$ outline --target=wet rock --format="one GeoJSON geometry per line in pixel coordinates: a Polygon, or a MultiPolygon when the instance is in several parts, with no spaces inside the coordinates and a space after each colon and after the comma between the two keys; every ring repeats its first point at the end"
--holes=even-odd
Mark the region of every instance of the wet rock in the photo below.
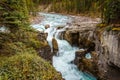
{"type": "Polygon", "coordinates": [[[45,29],[50,28],[50,25],[45,25],[45,29]]]}
{"type": "Polygon", "coordinates": [[[58,44],[56,39],[54,37],[52,40],[53,50],[53,51],[55,54],[58,50],[58,44]]]}

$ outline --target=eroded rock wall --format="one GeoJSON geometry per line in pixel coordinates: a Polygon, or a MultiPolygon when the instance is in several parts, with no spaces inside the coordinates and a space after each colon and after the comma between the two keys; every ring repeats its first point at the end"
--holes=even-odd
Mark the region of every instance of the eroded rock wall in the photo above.
{"type": "Polygon", "coordinates": [[[97,29],[90,30],[92,29],[88,30],[77,30],[79,31],[70,30],[70,31],[68,30],[64,32],[64,36],[63,38],[67,40],[70,44],[74,46],[74,45],[79,47],[80,49],[83,48],[87,50],[84,52],[77,51],[76,54],[75,64],[81,69],[79,70],[81,70],[92,73],[93,75],[97,76],[99,80],[120,80],[120,62],[120,32],[118,31],[110,31],[108,32],[105,30],[99,33],[97,29]],[[90,52],[92,57],[91,59],[86,59],[85,56],[88,52],[90,52]]]}
{"type": "Polygon", "coordinates": [[[102,31],[97,28],[96,27],[96,23],[97,25],[99,21],[90,19],[82,18],[78,19],[78,18],[74,20],[76,21],[72,23],[62,34],[62,38],[66,40],[73,46],[78,46],[81,50],[81,48],[86,49],[86,52],[79,52],[81,51],[76,52],[76,56],[75,63],[80,69],[81,70],[89,72],[96,76],[101,80],[120,80],[120,70],[119,72],[120,66],[120,31],[109,31],[109,32],[104,29],[102,31]],[[88,54],[86,53],[91,53],[92,58],[91,59],[87,59],[85,58],[85,54],[88,54]]]}
{"type": "Polygon", "coordinates": [[[96,52],[99,54],[98,59],[98,61],[99,75],[102,79],[109,80],[120,80],[120,32],[118,31],[108,31],[110,32],[105,31],[103,32],[102,32],[97,41],[99,43],[96,43],[96,47],[100,47],[98,48],[96,48],[96,52]]]}

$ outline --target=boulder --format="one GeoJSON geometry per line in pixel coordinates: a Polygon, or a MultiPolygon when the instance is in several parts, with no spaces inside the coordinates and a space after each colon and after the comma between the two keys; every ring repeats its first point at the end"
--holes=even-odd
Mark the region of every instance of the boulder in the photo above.
{"type": "Polygon", "coordinates": [[[50,26],[48,23],[46,26],[45,24],[45,29],[49,28],[50,26]]]}

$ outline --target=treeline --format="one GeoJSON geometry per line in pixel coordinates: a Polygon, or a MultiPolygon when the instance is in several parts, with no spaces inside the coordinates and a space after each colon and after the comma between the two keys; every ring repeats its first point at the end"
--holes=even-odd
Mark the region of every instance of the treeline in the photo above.
{"type": "Polygon", "coordinates": [[[35,14],[33,14],[35,11],[35,6],[33,5],[35,5],[33,1],[34,0],[0,0],[0,25],[4,25],[10,28],[11,29],[13,29],[11,31],[15,28],[28,26],[29,23],[28,18],[29,20],[29,15],[32,11],[33,16],[35,14]]]}
{"type": "Polygon", "coordinates": [[[75,14],[85,14],[86,16],[86,14],[90,15],[88,14],[92,15],[91,14],[95,16],[96,15],[101,16],[103,18],[103,22],[108,24],[111,23],[120,23],[120,0],[36,0],[37,4],[44,5],[42,4],[47,5],[49,5],[50,3],[51,7],[50,11],[53,11],[58,13],[62,13],[75,14]]]}
{"type": "MultiPolygon", "coordinates": [[[[106,24],[113,23],[118,23],[120,22],[119,18],[120,20],[120,0],[17,0],[19,1],[13,0],[1,0],[0,3],[0,5],[6,7],[8,10],[9,13],[9,9],[12,8],[18,9],[20,11],[21,7],[20,9],[17,5],[22,4],[21,6],[24,6],[24,13],[22,11],[21,13],[17,13],[15,12],[16,16],[18,14],[20,18],[22,15],[23,20],[25,20],[25,16],[23,19],[23,15],[25,14],[26,18],[28,15],[29,14],[31,14],[35,16],[37,11],[40,11],[38,10],[40,5],[51,5],[49,12],[50,11],[51,11],[59,13],[77,14],[83,14],[87,15],[86,14],[90,15],[92,14],[93,16],[97,15],[102,17],[103,18],[103,22],[108,23],[106,24]]],[[[0,11],[2,8],[3,7],[0,7],[0,11]]],[[[16,23],[20,22],[18,21],[16,22],[14,23],[16,23]]],[[[14,15],[14,11],[12,11],[13,13],[14,15]]],[[[24,23],[27,21],[23,21],[24,23]]]]}
{"type": "Polygon", "coordinates": [[[100,2],[97,0],[53,0],[52,4],[52,8],[50,8],[54,11],[61,12],[72,13],[70,12],[75,13],[81,13],[90,11],[94,11],[98,10],[98,7],[96,7],[100,5],[100,2]]]}
{"type": "Polygon", "coordinates": [[[120,0],[53,0],[51,4],[52,4],[51,11],[59,12],[68,13],[82,14],[80,13],[85,14],[83,13],[88,14],[93,13],[93,15],[99,15],[100,12],[100,16],[103,18],[103,22],[108,24],[111,23],[120,23],[120,0]]]}

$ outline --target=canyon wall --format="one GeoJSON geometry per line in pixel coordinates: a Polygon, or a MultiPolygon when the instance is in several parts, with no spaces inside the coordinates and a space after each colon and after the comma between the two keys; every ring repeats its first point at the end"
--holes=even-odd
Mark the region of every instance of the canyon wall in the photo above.
{"type": "Polygon", "coordinates": [[[120,31],[112,31],[112,30],[108,32],[109,31],[104,30],[100,32],[99,33],[99,29],[93,28],[91,28],[87,27],[87,28],[83,30],[82,27],[78,29],[69,29],[62,33],[64,34],[63,37],[65,39],[73,46],[78,46],[80,50],[81,48],[85,49],[85,51],[81,51],[81,50],[76,52],[76,56],[75,63],[79,68],[81,70],[92,73],[94,76],[98,76],[98,80],[119,80],[120,78],[120,52],[120,31]],[[91,53],[92,58],[90,59],[85,58],[85,56],[87,53],[91,53]]]}
{"type": "MultiPolygon", "coordinates": [[[[64,39],[68,41],[72,46],[76,46],[79,47],[80,50],[76,51],[75,55],[76,55],[74,62],[78,67],[81,70],[91,74],[97,77],[97,80],[120,80],[120,44],[120,32],[118,29],[117,31],[113,30],[108,31],[105,29],[99,29],[95,26],[101,21],[98,19],[94,19],[86,17],[74,17],[74,19],[72,23],[68,23],[69,28],[68,26],[66,29],[66,30],[60,33],[60,39],[64,39]],[[89,58],[86,57],[89,52],[91,57],[89,58]]],[[[58,46],[56,41],[53,37],[52,44],[53,42],[53,52],[51,52],[51,50],[46,40],[47,34],[43,33],[40,33],[39,35],[40,41],[41,39],[43,43],[41,44],[47,44],[40,48],[40,56],[41,56],[47,60],[51,62],[52,62],[52,59],[53,55],[56,55],[56,53],[58,50],[58,46]]]]}
{"type": "Polygon", "coordinates": [[[77,51],[76,54],[75,64],[79,67],[80,70],[85,71],[89,73],[92,73],[93,75],[98,77],[98,80],[119,80],[120,78],[120,44],[120,31],[118,30],[112,30],[112,29],[108,31],[106,28],[102,28],[102,29],[96,26],[100,21],[99,19],[93,19],[85,17],[76,17],[74,21],[62,34],[62,38],[66,40],[73,46],[78,46],[80,50],[81,49],[85,49],[83,51],[81,50],[77,51]],[[87,53],[89,53],[91,54],[91,58],[89,59],[86,58],[87,53]]]}
{"type": "Polygon", "coordinates": [[[98,45],[97,43],[96,46],[97,48],[95,49],[98,54],[99,54],[98,59],[98,65],[100,66],[98,66],[100,73],[99,73],[102,78],[108,78],[108,80],[119,80],[120,78],[120,31],[112,31],[106,32],[108,31],[103,31],[101,34],[100,38],[98,39],[99,41],[98,45]]]}

